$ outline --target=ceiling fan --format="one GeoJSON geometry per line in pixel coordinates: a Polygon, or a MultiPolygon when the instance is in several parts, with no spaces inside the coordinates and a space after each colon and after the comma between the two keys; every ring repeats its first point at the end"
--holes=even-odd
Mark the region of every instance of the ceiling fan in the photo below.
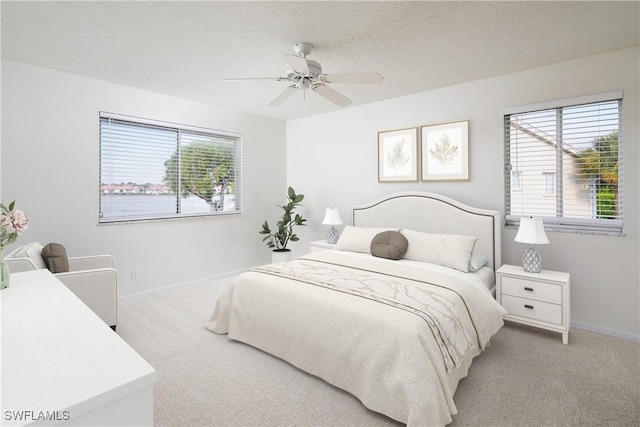
{"type": "Polygon", "coordinates": [[[323,74],[321,65],[317,62],[306,58],[314,47],[311,43],[300,42],[293,45],[296,55],[288,54],[284,55],[287,62],[285,69],[285,76],[279,77],[235,78],[223,79],[227,81],[246,81],[250,80],[277,81],[288,81],[292,83],[269,102],[268,106],[279,106],[297,90],[305,91],[309,89],[325,98],[331,102],[341,107],[348,105],[353,101],[329,86],[330,83],[363,83],[374,84],[383,82],[383,76],[377,73],[355,73],[323,74]]]}

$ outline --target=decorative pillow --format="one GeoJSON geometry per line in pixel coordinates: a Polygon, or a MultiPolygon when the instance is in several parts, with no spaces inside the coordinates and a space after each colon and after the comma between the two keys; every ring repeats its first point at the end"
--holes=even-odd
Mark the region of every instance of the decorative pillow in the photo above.
{"type": "Polygon", "coordinates": [[[43,247],[41,253],[47,267],[52,273],[69,272],[69,266],[68,259],[65,247],[63,245],[56,243],[49,243],[43,247]]]}
{"type": "Polygon", "coordinates": [[[488,259],[480,252],[478,250],[474,249],[471,254],[468,271],[470,272],[474,272],[478,270],[484,266],[488,263],[488,259]]]}
{"type": "Polygon", "coordinates": [[[469,266],[471,255],[477,239],[476,237],[461,235],[431,234],[407,229],[403,229],[402,232],[408,240],[408,249],[403,258],[407,259],[426,262],[445,266],[465,272],[469,272],[469,266]]]}
{"type": "Polygon", "coordinates": [[[379,233],[385,231],[399,231],[399,229],[383,228],[355,227],[357,226],[346,226],[343,231],[335,247],[336,250],[366,253],[370,253],[370,247],[372,239],[379,233]]]}
{"type": "Polygon", "coordinates": [[[375,235],[370,244],[370,251],[373,256],[395,260],[401,259],[407,250],[408,246],[407,238],[399,232],[393,231],[385,231],[375,235]]]}

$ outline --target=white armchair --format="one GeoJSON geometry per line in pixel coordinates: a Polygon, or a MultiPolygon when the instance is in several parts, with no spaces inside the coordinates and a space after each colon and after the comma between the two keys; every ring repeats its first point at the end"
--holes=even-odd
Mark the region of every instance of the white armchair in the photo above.
{"type": "MultiPolygon", "coordinates": [[[[53,274],[96,314],[115,331],[117,323],[117,310],[118,296],[117,273],[114,268],[113,259],[110,255],[95,255],[97,256],[74,257],[68,257],[69,272],[53,274]]],[[[32,242],[13,251],[4,258],[11,273],[15,273],[48,268],[41,254],[43,247],[39,242],[32,242]]]]}

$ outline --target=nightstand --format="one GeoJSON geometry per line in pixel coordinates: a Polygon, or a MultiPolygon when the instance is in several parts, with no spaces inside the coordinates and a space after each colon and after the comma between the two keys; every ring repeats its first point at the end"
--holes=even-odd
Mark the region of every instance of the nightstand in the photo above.
{"type": "Polygon", "coordinates": [[[309,243],[309,252],[322,251],[320,250],[333,249],[335,246],[335,244],[330,244],[325,240],[319,240],[317,241],[313,241],[309,243]]]}
{"type": "Polygon", "coordinates": [[[562,333],[563,344],[568,344],[568,338],[570,319],[570,273],[543,270],[539,273],[526,273],[521,266],[503,265],[496,272],[496,300],[509,312],[503,319],[562,333]]]}

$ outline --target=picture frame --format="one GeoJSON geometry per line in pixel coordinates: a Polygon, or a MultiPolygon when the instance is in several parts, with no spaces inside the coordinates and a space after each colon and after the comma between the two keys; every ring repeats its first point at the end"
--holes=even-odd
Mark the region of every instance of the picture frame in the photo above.
{"type": "Polygon", "coordinates": [[[418,127],[395,130],[378,132],[378,182],[413,182],[418,181],[418,127]]]}
{"type": "Polygon", "coordinates": [[[425,126],[421,126],[421,181],[462,181],[470,179],[469,170],[469,120],[425,126]]]}

